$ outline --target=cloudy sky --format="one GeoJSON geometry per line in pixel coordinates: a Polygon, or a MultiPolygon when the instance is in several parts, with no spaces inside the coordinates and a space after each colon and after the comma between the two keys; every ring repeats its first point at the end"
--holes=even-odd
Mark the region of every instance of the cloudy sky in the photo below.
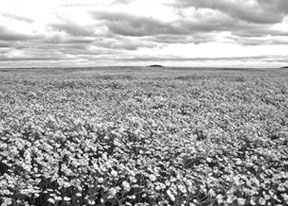
{"type": "Polygon", "coordinates": [[[161,64],[169,66],[212,66],[275,67],[288,65],[288,0],[48,0],[10,0],[6,1],[0,0],[0,67],[21,67],[82,66],[137,65],[161,64]]]}

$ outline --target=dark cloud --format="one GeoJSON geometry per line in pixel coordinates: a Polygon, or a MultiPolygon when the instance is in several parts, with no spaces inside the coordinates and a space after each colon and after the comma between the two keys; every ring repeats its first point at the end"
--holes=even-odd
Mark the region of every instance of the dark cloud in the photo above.
{"type": "Polygon", "coordinates": [[[31,39],[35,38],[35,36],[32,36],[21,34],[11,31],[4,27],[0,25],[0,40],[7,41],[19,41],[31,39]]]}
{"type": "Polygon", "coordinates": [[[110,56],[111,58],[115,58],[115,56],[123,55],[127,55],[124,49],[118,49],[99,47],[94,46],[87,49],[79,49],[75,48],[69,49],[67,48],[62,50],[63,53],[68,54],[75,55],[75,56],[87,59],[98,57],[104,57],[106,58],[110,56]]]}
{"type": "Polygon", "coordinates": [[[281,22],[288,10],[288,5],[287,0],[277,0],[273,1],[269,0],[259,0],[254,3],[250,1],[246,0],[237,0],[233,1],[229,0],[221,0],[217,1],[213,0],[197,0],[193,1],[189,0],[177,0],[176,6],[184,8],[190,7],[201,8],[207,8],[220,11],[236,19],[242,20],[248,22],[258,24],[271,24],[281,22]]]}
{"type": "Polygon", "coordinates": [[[32,47],[30,46],[32,45],[28,46],[27,45],[29,41],[25,40],[26,41],[0,41],[0,49],[22,49],[28,47],[32,47]]]}
{"type": "Polygon", "coordinates": [[[88,47],[91,46],[97,47],[102,49],[125,50],[136,50],[143,47],[147,48],[151,48],[157,46],[157,44],[148,40],[143,39],[137,39],[128,37],[113,35],[115,34],[110,34],[106,36],[84,37],[71,37],[65,38],[61,36],[57,35],[53,36],[41,41],[41,43],[38,43],[36,47],[39,48],[44,48],[55,49],[53,48],[62,49],[79,49],[78,51],[80,53],[82,48],[82,50],[87,50],[88,47]]]}
{"type": "MultiPolygon", "coordinates": [[[[217,18],[205,18],[200,20],[196,19],[186,20],[180,20],[172,22],[167,23],[162,21],[151,18],[121,13],[96,12],[92,14],[95,19],[104,21],[104,23],[112,33],[124,36],[130,36],[141,37],[145,36],[168,35],[194,35],[200,33],[207,33],[217,31],[224,31],[233,29],[237,29],[237,23],[232,19],[228,17],[223,18],[220,16],[217,18]]],[[[201,38],[199,41],[195,39],[195,42],[201,42],[201,38]]]]}
{"type": "Polygon", "coordinates": [[[96,56],[100,56],[107,55],[109,56],[117,54],[118,55],[123,53],[121,52],[109,49],[97,48],[99,49],[93,49],[93,51],[85,50],[71,49],[64,52],[67,54],[77,55],[77,57],[82,57],[88,59],[89,57],[94,58],[96,56]]]}
{"type": "Polygon", "coordinates": [[[288,1],[286,0],[272,0],[274,1],[268,0],[257,0],[258,4],[261,6],[262,6],[268,10],[270,10],[272,12],[274,11],[279,13],[287,15],[288,11],[288,1]]]}
{"type": "Polygon", "coordinates": [[[237,44],[253,46],[264,45],[287,45],[288,43],[288,39],[286,36],[285,38],[281,37],[268,36],[264,37],[245,37],[231,36],[233,37],[229,37],[229,39],[234,40],[232,41],[239,43],[237,44]]]}
{"type": "Polygon", "coordinates": [[[78,25],[70,22],[65,22],[63,23],[52,24],[48,26],[53,30],[56,31],[64,32],[72,36],[82,37],[85,36],[91,36],[95,35],[94,33],[94,29],[90,27],[78,25]]]}
{"type": "MultiPolygon", "coordinates": [[[[252,39],[258,37],[264,37],[268,35],[273,36],[285,36],[288,32],[278,31],[272,28],[273,24],[282,21],[288,4],[283,1],[276,0],[276,6],[267,0],[259,0],[253,4],[245,0],[241,2],[239,0],[233,1],[223,0],[219,1],[211,0],[192,1],[184,0],[178,0],[177,6],[179,13],[183,18],[172,22],[165,22],[151,18],[122,13],[110,12],[96,12],[92,13],[93,18],[100,20],[109,30],[112,34],[130,37],[146,37],[147,41],[166,44],[181,43],[193,43],[197,44],[217,41],[216,37],[219,32],[228,32],[236,38],[227,39],[228,42],[232,40],[241,44],[254,45],[259,45],[263,44],[263,40],[258,40],[252,39]],[[195,7],[196,15],[187,16],[185,9],[191,7],[195,7]],[[244,37],[244,41],[238,41],[237,37],[244,37]],[[202,10],[207,7],[210,10],[202,10]]],[[[133,50],[142,46],[129,43],[106,42],[104,41],[99,43],[99,46],[110,47],[112,48],[123,47],[123,49],[133,50]]],[[[270,42],[265,43],[270,44],[270,42]]]]}
{"type": "Polygon", "coordinates": [[[88,39],[82,38],[84,39],[78,38],[74,39],[76,38],[72,39],[66,39],[63,41],[62,42],[62,43],[67,44],[92,44],[94,40],[95,39],[88,39]]]}
{"type": "Polygon", "coordinates": [[[149,36],[159,34],[176,34],[181,33],[181,30],[169,24],[166,24],[158,20],[151,18],[145,17],[141,17],[133,15],[123,13],[101,12],[94,12],[92,15],[95,19],[104,21],[106,26],[108,27],[111,32],[117,34],[125,36],[149,36]]]}
{"type": "Polygon", "coordinates": [[[59,51],[65,53],[73,49],[73,50],[77,50],[78,52],[82,50],[87,50],[88,45],[84,44],[63,44],[61,43],[55,44],[39,43],[38,45],[34,46],[34,48],[39,49],[47,49],[47,50],[55,52],[59,51]]]}
{"type": "MultiPolygon", "coordinates": [[[[259,0],[254,2],[246,0],[241,1],[239,0],[222,0],[218,1],[212,0],[197,0],[193,1],[187,0],[178,0],[175,9],[182,18],[171,22],[166,22],[146,17],[122,13],[111,12],[105,11],[92,13],[92,17],[97,20],[101,20],[103,24],[107,27],[114,38],[118,35],[125,37],[146,38],[144,39],[153,44],[141,45],[141,41],[130,43],[123,40],[119,41],[110,41],[106,39],[102,42],[95,42],[100,46],[111,48],[122,48],[128,50],[135,50],[141,47],[146,47],[151,48],[158,44],[172,44],[179,43],[183,44],[190,43],[198,44],[217,41],[217,35],[222,32],[226,32],[231,34],[232,38],[228,38],[222,41],[238,43],[242,45],[246,45],[281,44],[286,44],[286,40],[276,40],[280,36],[287,36],[288,32],[286,32],[273,28],[274,25],[282,21],[288,10],[288,1],[275,0],[273,4],[270,0],[259,0]],[[195,7],[191,11],[191,15],[187,12],[189,7],[195,7]],[[271,36],[272,39],[267,38],[263,40],[265,36],[271,36]]],[[[123,2],[119,0],[118,3],[123,2]]]]}
{"type": "Polygon", "coordinates": [[[5,55],[1,53],[1,50],[0,52],[0,61],[5,61],[3,60],[7,59],[7,55],[6,57],[5,55]]]}
{"type": "Polygon", "coordinates": [[[189,35],[185,34],[177,35],[158,35],[151,37],[147,37],[146,39],[152,42],[162,43],[169,44],[181,43],[182,44],[192,43],[197,44],[211,42],[216,41],[216,34],[212,32],[210,33],[197,33],[189,35]]]}
{"type": "Polygon", "coordinates": [[[48,44],[80,44],[89,44],[93,43],[94,39],[93,37],[63,37],[58,35],[54,35],[54,36],[43,38],[43,40],[41,42],[48,44]]]}
{"type": "Polygon", "coordinates": [[[154,47],[154,46],[150,44],[150,45],[143,43],[124,42],[100,42],[96,44],[98,47],[114,49],[135,50],[142,47],[150,48],[154,47]]]}
{"type": "Polygon", "coordinates": [[[104,45],[100,46],[97,46],[99,45],[93,43],[94,41],[89,40],[91,41],[86,41],[83,39],[78,41],[75,39],[61,39],[60,41],[56,41],[46,40],[47,41],[38,42],[32,46],[27,46],[21,50],[24,51],[31,54],[31,53],[36,56],[41,53],[41,55],[47,56],[63,54],[64,55],[73,55],[77,56],[86,55],[86,56],[90,55],[94,56],[97,55],[101,55],[105,54],[109,55],[118,53],[123,53],[124,50],[120,45],[118,49],[110,47],[109,49],[109,45],[108,45],[104,47],[104,45]]]}
{"type": "Polygon", "coordinates": [[[218,31],[220,32],[223,31],[230,31],[237,30],[243,26],[237,22],[236,22],[229,18],[215,18],[213,19],[207,19],[197,21],[191,20],[187,20],[181,21],[178,23],[184,34],[189,34],[206,33],[218,31]]]}
{"type": "Polygon", "coordinates": [[[11,57],[3,56],[4,55],[0,56],[0,61],[50,61],[61,60],[61,58],[51,57],[46,57],[48,58],[42,57],[11,57]]]}
{"type": "Polygon", "coordinates": [[[4,43],[0,42],[0,48],[8,48],[12,47],[12,45],[4,42],[2,42],[4,43]]]}
{"type": "Polygon", "coordinates": [[[278,30],[268,27],[254,27],[256,28],[251,27],[247,27],[245,28],[236,30],[231,32],[232,34],[238,37],[245,37],[243,38],[250,37],[259,37],[270,36],[281,37],[288,36],[288,32],[286,31],[282,31],[278,30]]]}
{"type": "Polygon", "coordinates": [[[223,32],[227,31],[236,34],[245,31],[246,35],[256,36],[264,34],[262,32],[256,33],[264,29],[268,31],[267,26],[250,24],[246,22],[235,19],[222,13],[218,13],[212,16],[206,15],[208,16],[203,15],[197,18],[185,18],[175,21],[166,23],[152,18],[138,16],[129,14],[109,12],[95,12],[91,15],[98,20],[102,20],[102,23],[107,26],[107,27],[111,33],[124,36],[140,37],[157,36],[155,39],[156,42],[177,43],[177,39],[181,43],[189,42],[200,43],[216,40],[212,36],[216,32],[223,32]],[[207,36],[210,36],[208,39],[207,36]]]}

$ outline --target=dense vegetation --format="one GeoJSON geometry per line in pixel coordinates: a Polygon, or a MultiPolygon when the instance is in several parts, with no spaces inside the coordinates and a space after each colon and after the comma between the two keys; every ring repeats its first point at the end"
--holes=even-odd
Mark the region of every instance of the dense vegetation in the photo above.
{"type": "Polygon", "coordinates": [[[12,69],[0,70],[0,205],[139,205],[179,205],[183,206],[216,205],[288,205],[288,70],[223,70],[167,68],[100,68],[96,69],[12,69]]]}

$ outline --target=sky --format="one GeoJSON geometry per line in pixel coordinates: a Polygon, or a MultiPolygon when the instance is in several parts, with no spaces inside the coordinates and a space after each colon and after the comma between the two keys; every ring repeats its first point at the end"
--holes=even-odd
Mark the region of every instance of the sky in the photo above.
{"type": "Polygon", "coordinates": [[[259,67],[276,67],[288,65],[288,0],[282,0],[51,0],[47,1],[41,0],[0,0],[0,68],[9,67],[37,67],[126,66],[144,66],[152,64],[161,64],[165,66],[176,66],[259,67]]]}

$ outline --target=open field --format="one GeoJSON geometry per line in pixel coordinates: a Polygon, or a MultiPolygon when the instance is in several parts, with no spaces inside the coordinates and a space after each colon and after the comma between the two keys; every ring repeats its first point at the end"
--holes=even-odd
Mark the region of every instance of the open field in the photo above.
{"type": "Polygon", "coordinates": [[[183,206],[214,205],[288,205],[288,70],[224,69],[148,68],[120,68],[53,69],[0,69],[0,204],[7,205],[125,205],[179,205],[183,206]]]}

